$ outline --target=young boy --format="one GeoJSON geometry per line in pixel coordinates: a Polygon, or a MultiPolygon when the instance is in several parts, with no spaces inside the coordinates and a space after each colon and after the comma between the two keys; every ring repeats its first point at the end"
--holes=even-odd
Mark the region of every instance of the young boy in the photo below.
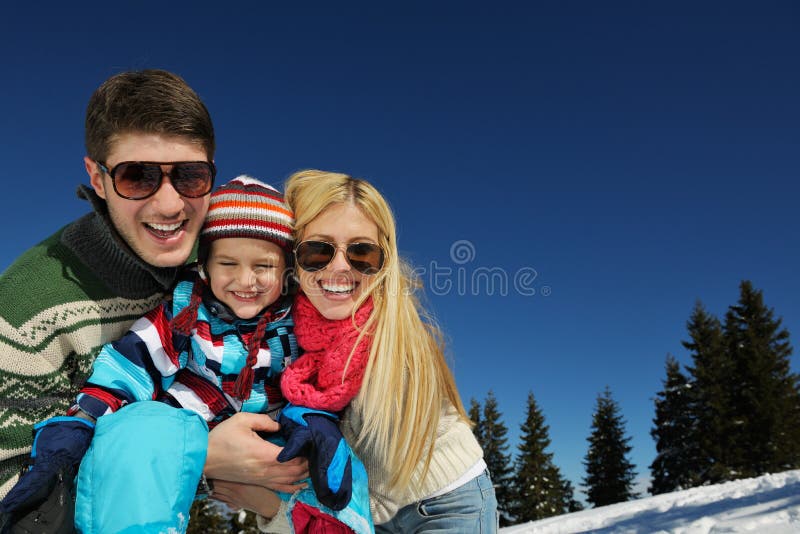
{"type": "MultiPolygon", "coordinates": [[[[239,411],[274,414],[284,405],[278,380],[285,366],[299,356],[294,334],[286,271],[292,257],[292,214],[278,191],[250,177],[240,176],[213,192],[200,237],[197,269],[186,270],[168,299],[134,323],[126,335],[119,340],[105,345],[94,363],[93,372],[66,417],[56,417],[37,424],[32,456],[33,466],[3,500],[4,510],[13,510],[16,502],[26,502],[53,479],[52,472],[80,462],[91,442],[96,420],[134,402],[156,400],[199,414],[211,428],[239,411]]],[[[143,465],[140,480],[126,482],[131,490],[124,498],[140,494],[158,506],[157,490],[187,493],[175,515],[185,515],[194,493],[186,485],[197,484],[199,469],[191,470],[194,480],[183,469],[174,480],[153,480],[153,466],[143,465]]],[[[79,494],[75,522],[85,530],[82,520],[100,524],[93,513],[83,513],[79,494]]],[[[132,449],[143,439],[170,439],[164,435],[126,436],[132,449]]],[[[202,469],[205,448],[199,447],[203,457],[193,462],[202,469]]],[[[86,486],[103,487],[102,481],[94,481],[86,486]]]]}
{"type": "Polygon", "coordinates": [[[197,270],[188,271],[174,289],[171,298],[136,322],[124,338],[105,346],[95,362],[92,373],[69,414],[96,419],[128,403],[143,400],[159,400],[200,413],[211,427],[235,413],[241,411],[275,415],[284,402],[280,393],[279,378],[285,366],[298,356],[290,315],[291,303],[288,293],[286,271],[292,252],[292,215],[278,191],[252,178],[241,176],[212,192],[208,213],[201,231],[197,270]]]}

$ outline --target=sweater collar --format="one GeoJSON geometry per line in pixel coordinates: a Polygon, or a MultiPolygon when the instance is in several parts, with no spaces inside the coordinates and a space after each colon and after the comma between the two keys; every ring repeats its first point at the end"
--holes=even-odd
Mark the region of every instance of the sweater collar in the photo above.
{"type": "Polygon", "coordinates": [[[94,211],[78,219],[66,227],[61,238],[62,243],[66,246],[116,295],[125,298],[136,299],[148,297],[156,293],[168,291],[175,282],[178,271],[177,267],[156,267],[145,262],[133,251],[119,234],[110,219],[105,201],[98,196],[93,189],[85,185],[80,185],[77,192],[79,197],[88,200],[94,211]]]}

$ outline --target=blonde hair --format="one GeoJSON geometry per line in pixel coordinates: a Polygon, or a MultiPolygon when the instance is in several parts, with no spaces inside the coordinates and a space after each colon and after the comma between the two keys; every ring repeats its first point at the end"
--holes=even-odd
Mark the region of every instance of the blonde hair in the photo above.
{"type": "Polygon", "coordinates": [[[285,199],[295,214],[295,229],[296,243],[301,241],[306,226],[328,207],[341,203],[349,203],[359,208],[378,228],[379,242],[385,253],[384,265],[356,303],[353,314],[369,296],[373,297],[374,309],[361,334],[372,333],[370,354],[360,392],[352,404],[350,409],[357,410],[363,422],[357,442],[368,446],[392,475],[390,486],[407,487],[419,461],[424,461],[423,478],[429,467],[442,407],[449,400],[464,420],[469,422],[452,375],[444,356],[441,332],[425,313],[414,294],[415,285],[409,275],[411,269],[398,255],[394,216],[387,202],[370,183],[344,174],[314,170],[306,170],[293,174],[286,183],[285,199]]]}

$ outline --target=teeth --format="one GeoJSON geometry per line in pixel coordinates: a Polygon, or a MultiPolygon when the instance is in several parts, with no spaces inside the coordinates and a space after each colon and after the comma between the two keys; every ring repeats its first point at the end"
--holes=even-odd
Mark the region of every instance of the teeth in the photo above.
{"type": "Polygon", "coordinates": [[[355,287],[355,284],[338,285],[340,284],[327,284],[320,282],[321,287],[326,291],[334,293],[348,293],[353,291],[355,287]]]}
{"type": "Polygon", "coordinates": [[[255,297],[259,294],[255,292],[250,293],[238,292],[233,292],[234,295],[241,298],[253,298],[255,297]]]}
{"type": "Polygon", "coordinates": [[[159,231],[167,232],[176,231],[182,226],[183,222],[176,222],[178,223],[169,224],[145,223],[152,228],[159,231]]]}

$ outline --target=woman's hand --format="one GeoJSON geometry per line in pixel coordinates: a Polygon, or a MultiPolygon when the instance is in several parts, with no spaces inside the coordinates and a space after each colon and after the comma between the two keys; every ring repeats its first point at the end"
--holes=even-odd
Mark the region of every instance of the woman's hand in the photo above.
{"type": "Polygon", "coordinates": [[[207,478],[214,480],[216,486],[217,481],[227,481],[260,486],[273,490],[291,493],[302,488],[306,485],[296,483],[308,477],[308,461],[303,458],[298,458],[282,463],[276,460],[282,448],[260,437],[255,431],[277,432],[280,425],[267,415],[240,412],[216,426],[209,434],[208,451],[204,471],[207,478]]]}
{"type": "Polygon", "coordinates": [[[234,510],[243,509],[254,512],[266,518],[272,518],[279,508],[280,500],[276,493],[261,486],[237,483],[219,480],[214,482],[214,490],[211,498],[218,500],[234,510]]]}

